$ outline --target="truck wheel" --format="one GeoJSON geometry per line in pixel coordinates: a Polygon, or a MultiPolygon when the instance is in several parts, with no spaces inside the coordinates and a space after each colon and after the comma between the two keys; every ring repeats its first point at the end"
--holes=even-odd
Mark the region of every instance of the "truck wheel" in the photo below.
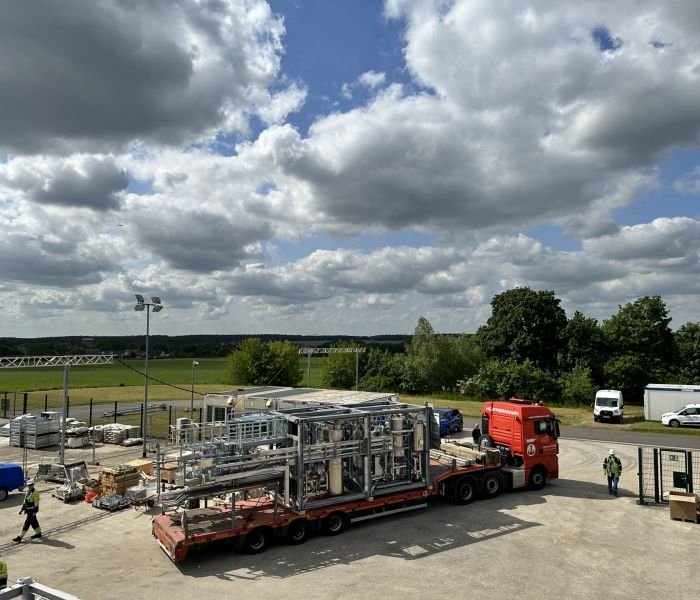
{"type": "Polygon", "coordinates": [[[2,487],[0,487],[0,501],[4,501],[8,496],[8,491],[6,488],[2,487]]]}
{"type": "Polygon", "coordinates": [[[484,477],[482,484],[482,497],[489,499],[496,497],[502,490],[503,486],[503,482],[499,474],[491,472],[484,477]]]}
{"type": "Polygon", "coordinates": [[[540,490],[545,486],[547,478],[546,471],[540,466],[533,469],[530,475],[529,482],[529,488],[533,490],[540,490]]]}
{"type": "Polygon", "coordinates": [[[328,516],[323,523],[323,530],[326,535],[333,536],[338,535],[344,531],[346,524],[345,516],[339,512],[335,512],[328,516]]]}
{"type": "Polygon", "coordinates": [[[269,540],[267,531],[263,528],[257,528],[247,534],[243,543],[243,547],[244,551],[250,554],[255,554],[263,552],[267,548],[269,540]]]}
{"type": "Polygon", "coordinates": [[[287,535],[287,542],[292,545],[296,545],[304,543],[308,539],[310,530],[308,521],[304,519],[297,519],[288,526],[287,535]]]}
{"type": "Polygon", "coordinates": [[[674,419],[673,419],[669,422],[669,426],[675,428],[679,427],[680,426],[680,422],[678,420],[674,419]]]}
{"type": "Polygon", "coordinates": [[[477,496],[477,488],[476,481],[471,477],[463,477],[456,482],[454,490],[454,501],[458,504],[468,504],[474,501],[477,496]]]}

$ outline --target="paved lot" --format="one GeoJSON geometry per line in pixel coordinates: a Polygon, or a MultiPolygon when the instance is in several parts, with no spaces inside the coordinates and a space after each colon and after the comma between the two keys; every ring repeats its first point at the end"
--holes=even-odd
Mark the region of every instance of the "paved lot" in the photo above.
{"type": "Polygon", "coordinates": [[[67,506],[48,496],[49,484],[39,484],[44,493],[39,517],[46,534],[42,541],[26,541],[17,546],[10,541],[18,532],[23,519],[17,513],[22,498],[16,492],[0,507],[0,553],[9,566],[11,578],[29,575],[42,582],[87,599],[233,597],[254,598],[413,598],[439,595],[445,597],[581,598],[694,599],[700,595],[700,578],[695,559],[700,525],[671,521],[666,508],[636,506],[636,446],[616,445],[624,466],[620,498],[609,497],[601,465],[610,443],[562,439],[561,478],[540,492],[521,491],[462,507],[436,502],[429,509],[355,525],[338,538],[314,537],[301,547],[279,545],[256,557],[221,550],[196,553],[180,566],[172,564],[150,535],[150,516],[142,511],[103,512],[83,503],[67,506]]]}

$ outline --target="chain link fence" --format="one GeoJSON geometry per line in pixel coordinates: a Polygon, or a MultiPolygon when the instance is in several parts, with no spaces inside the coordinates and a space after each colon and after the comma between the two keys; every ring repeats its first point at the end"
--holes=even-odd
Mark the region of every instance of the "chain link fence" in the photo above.
{"type": "MultiPolygon", "coordinates": [[[[43,412],[63,413],[63,396],[60,392],[44,393],[32,392],[28,393],[0,392],[0,462],[20,464],[31,472],[33,465],[60,462],[60,447],[56,445],[35,449],[10,445],[10,423],[14,418],[27,414],[38,415],[43,412]]],[[[143,423],[143,403],[89,400],[72,406],[68,397],[67,410],[68,417],[84,423],[89,427],[118,423],[125,425],[141,427],[143,423]]],[[[203,416],[201,407],[190,411],[190,400],[179,400],[168,403],[150,403],[147,418],[147,447],[150,453],[154,453],[158,442],[166,453],[170,445],[170,427],[176,425],[179,418],[186,418],[201,425],[203,416]]],[[[64,451],[65,463],[77,462],[84,460],[89,463],[98,463],[105,466],[115,466],[141,456],[143,451],[143,444],[128,446],[104,443],[98,443],[81,448],[71,448],[66,446],[64,451]]]]}

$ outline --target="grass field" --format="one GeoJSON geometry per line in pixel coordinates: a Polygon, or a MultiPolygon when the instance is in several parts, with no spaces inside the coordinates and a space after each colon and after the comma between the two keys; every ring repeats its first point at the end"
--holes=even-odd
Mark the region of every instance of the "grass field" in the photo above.
{"type": "MultiPolygon", "coordinates": [[[[69,381],[70,406],[89,405],[91,398],[95,404],[109,404],[115,402],[141,402],[143,398],[143,360],[129,360],[122,364],[71,367],[69,381]]],[[[35,410],[47,406],[54,409],[63,405],[63,368],[0,369],[0,398],[7,390],[10,407],[22,405],[22,392],[28,392],[28,408],[35,410]]],[[[189,399],[192,373],[192,359],[154,359],[149,362],[149,401],[153,403],[189,399]],[[160,384],[158,380],[171,385],[160,384]]],[[[552,404],[552,408],[564,426],[700,435],[700,430],[688,428],[672,429],[655,422],[644,421],[642,406],[626,405],[624,424],[594,423],[590,407],[571,407],[552,404]]],[[[225,381],[226,359],[195,359],[200,364],[195,367],[195,389],[198,394],[221,391],[241,386],[225,381]]],[[[464,398],[456,394],[426,396],[401,395],[402,400],[407,403],[422,404],[427,401],[438,407],[458,407],[466,419],[465,426],[472,427],[471,419],[479,420],[483,402],[464,398]]],[[[311,357],[310,387],[322,387],[320,374],[323,357],[311,357]]],[[[307,357],[300,357],[300,365],[303,375],[300,385],[307,386],[307,357]]]]}

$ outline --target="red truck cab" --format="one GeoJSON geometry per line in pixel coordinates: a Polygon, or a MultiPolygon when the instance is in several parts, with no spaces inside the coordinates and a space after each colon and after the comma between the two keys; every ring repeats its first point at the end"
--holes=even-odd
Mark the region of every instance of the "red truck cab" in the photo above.
{"type": "Polygon", "coordinates": [[[558,478],[558,451],[559,423],[554,414],[548,407],[524,399],[512,398],[507,401],[492,401],[484,404],[482,416],[482,427],[483,443],[498,447],[503,457],[504,465],[518,468],[523,466],[525,482],[530,489],[541,489],[549,479],[558,478]]]}

